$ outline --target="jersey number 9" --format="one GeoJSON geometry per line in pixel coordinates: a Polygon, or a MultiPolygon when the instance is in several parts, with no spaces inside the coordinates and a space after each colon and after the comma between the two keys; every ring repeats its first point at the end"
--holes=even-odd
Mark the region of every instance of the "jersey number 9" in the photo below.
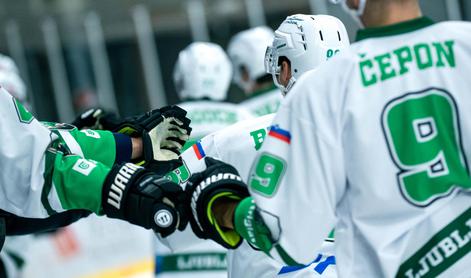
{"type": "Polygon", "coordinates": [[[432,88],[419,92],[406,94],[389,102],[382,113],[382,126],[392,159],[399,169],[397,176],[400,189],[406,200],[417,206],[424,207],[429,205],[436,200],[449,195],[455,190],[460,188],[470,190],[471,184],[466,159],[462,149],[459,121],[458,109],[452,96],[444,90],[432,88]]]}

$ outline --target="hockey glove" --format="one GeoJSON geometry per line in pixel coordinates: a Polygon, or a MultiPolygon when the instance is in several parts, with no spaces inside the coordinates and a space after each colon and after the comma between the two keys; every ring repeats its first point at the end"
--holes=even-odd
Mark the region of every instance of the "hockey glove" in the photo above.
{"type": "Polygon", "coordinates": [[[119,119],[119,117],[114,113],[105,111],[103,108],[91,108],[78,116],[71,124],[80,129],[87,129],[104,130],[113,131],[118,128],[118,126],[122,124],[123,120],[119,119]]]}
{"type": "MultiPolygon", "coordinates": [[[[153,110],[142,115],[124,119],[121,123],[115,126],[111,131],[126,134],[134,137],[138,137],[142,136],[144,153],[144,161],[149,162],[154,160],[159,161],[166,161],[178,159],[183,146],[188,139],[191,132],[190,121],[186,116],[186,111],[177,106],[168,106],[163,108],[153,110]]],[[[143,162],[138,163],[142,164],[143,162]]]]}
{"type": "Polygon", "coordinates": [[[103,109],[99,108],[93,108],[84,112],[77,117],[71,124],[78,128],[79,130],[87,128],[94,129],[99,129],[99,123],[100,119],[104,114],[105,116],[105,112],[103,109]]]}
{"type": "Polygon", "coordinates": [[[234,215],[234,223],[235,229],[239,235],[247,241],[254,249],[258,249],[268,254],[273,247],[273,243],[271,234],[268,228],[265,224],[260,214],[252,197],[248,197],[241,201],[236,208],[234,215]]]}
{"type": "Polygon", "coordinates": [[[157,175],[152,172],[131,163],[113,166],[105,181],[102,191],[102,205],[104,213],[109,217],[125,220],[131,223],[148,229],[152,229],[163,237],[170,235],[177,229],[182,230],[186,227],[188,220],[184,211],[184,207],[183,203],[186,199],[185,194],[180,186],[163,177],[157,175]]]}
{"type": "Polygon", "coordinates": [[[215,219],[212,207],[215,201],[224,199],[241,200],[249,195],[246,185],[242,181],[237,171],[233,166],[206,156],[205,161],[207,168],[202,172],[192,175],[188,182],[185,190],[190,198],[190,223],[193,231],[198,238],[211,239],[228,249],[235,249],[241,244],[242,238],[237,234],[235,230],[228,230],[220,226],[215,219]]]}

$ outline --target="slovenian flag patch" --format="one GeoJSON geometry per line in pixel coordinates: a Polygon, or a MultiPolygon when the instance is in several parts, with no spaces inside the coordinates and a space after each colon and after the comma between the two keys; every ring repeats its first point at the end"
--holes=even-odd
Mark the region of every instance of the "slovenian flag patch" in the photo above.
{"type": "Polygon", "coordinates": [[[206,155],[200,142],[201,141],[197,141],[192,147],[198,160],[200,160],[206,156],[206,155]]]}
{"type": "Polygon", "coordinates": [[[290,144],[291,139],[291,135],[289,131],[282,129],[277,125],[274,125],[270,127],[270,130],[268,134],[269,136],[274,137],[286,143],[290,144]]]}

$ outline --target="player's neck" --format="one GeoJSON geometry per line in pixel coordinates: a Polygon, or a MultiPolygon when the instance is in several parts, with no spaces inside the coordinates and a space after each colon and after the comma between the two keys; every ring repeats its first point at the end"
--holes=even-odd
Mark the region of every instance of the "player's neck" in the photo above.
{"type": "MultiPolygon", "coordinates": [[[[389,3],[385,1],[388,4],[376,5],[367,5],[365,9],[364,15],[362,17],[362,21],[366,28],[378,27],[390,25],[395,24],[406,21],[412,20],[422,16],[422,13],[419,6],[417,2],[413,1],[406,2],[403,4],[398,4],[391,1],[389,3]]],[[[385,3],[380,1],[379,3],[385,3]]]]}

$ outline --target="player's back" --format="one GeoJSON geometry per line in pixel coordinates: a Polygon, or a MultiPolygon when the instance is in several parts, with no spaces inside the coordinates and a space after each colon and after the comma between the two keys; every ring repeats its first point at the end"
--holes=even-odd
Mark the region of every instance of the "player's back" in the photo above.
{"type": "Polygon", "coordinates": [[[206,135],[231,125],[239,121],[252,118],[252,115],[246,110],[234,104],[225,102],[201,100],[196,101],[189,101],[181,103],[178,105],[188,112],[188,116],[191,120],[192,131],[191,136],[193,138],[199,139],[206,135]]]}
{"type": "Polygon", "coordinates": [[[339,127],[347,182],[342,199],[337,202],[338,223],[336,228],[337,252],[340,277],[435,277],[441,274],[447,277],[462,277],[471,262],[471,221],[471,201],[469,193],[471,186],[468,161],[471,157],[471,109],[470,76],[471,68],[471,24],[458,22],[447,22],[432,25],[425,17],[390,27],[367,30],[359,34],[360,41],[354,44],[347,60],[345,55],[336,63],[327,67],[338,67],[344,62],[346,80],[346,85],[341,85],[341,92],[327,101],[339,114],[331,124],[339,127]]]}

